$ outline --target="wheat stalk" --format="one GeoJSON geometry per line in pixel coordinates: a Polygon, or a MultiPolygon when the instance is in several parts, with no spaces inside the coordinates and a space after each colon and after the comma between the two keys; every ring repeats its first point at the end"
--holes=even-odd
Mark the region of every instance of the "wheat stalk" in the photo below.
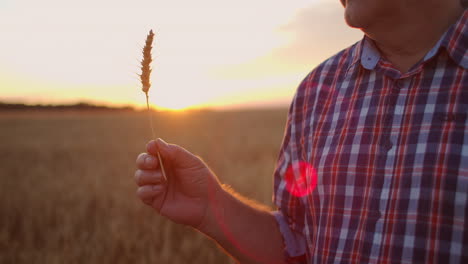
{"type": "MultiPolygon", "coordinates": [[[[150,66],[152,59],[151,50],[152,52],[152,45],[154,37],[154,33],[151,29],[146,39],[145,45],[142,52],[143,54],[143,58],[141,62],[141,72],[140,76],[142,87],[142,91],[145,93],[146,99],[147,110],[150,122],[151,129],[153,138],[156,138],[154,130],[153,122],[149,105],[149,95],[148,93],[151,86],[150,77],[152,70],[150,66]]],[[[161,156],[159,150],[157,152],[157,157],[159,161],[164,179],[167,180],[167,178],[161,156]]]]}

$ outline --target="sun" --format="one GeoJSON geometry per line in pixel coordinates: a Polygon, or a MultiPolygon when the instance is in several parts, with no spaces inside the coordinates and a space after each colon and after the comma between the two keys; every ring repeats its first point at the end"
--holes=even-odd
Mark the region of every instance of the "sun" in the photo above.
{"type": "Polygon", "coordinates": [[[198,108],[200,104],[196,102],[189,96],[178,96],[175,94],[167,95],[166,97],[166,94],[162,93],[159,97],[155,98],[153,105],[153,107],[160,110],[169,111],[181,112],[187,110],[198,108]]]}
{"type": "Polygon", "coordinates": [[[178,112],[182,112],[193,108],[193,106],[187,105],[182,104],[178,102],[175,102],[171,103],[166,103],[163,105],[156,104],[154,107],[159,110],[168,111],[178,112]]]}

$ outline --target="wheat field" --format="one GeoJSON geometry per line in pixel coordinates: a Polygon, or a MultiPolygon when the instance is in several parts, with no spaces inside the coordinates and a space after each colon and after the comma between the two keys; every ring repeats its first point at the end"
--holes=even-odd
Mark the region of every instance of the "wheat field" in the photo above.
{"type": "MultiPolygon", "coordinates": [[[[164,219],[140,202],[135,195],[136,188],[133,177],[136,156],[145,150],[145,144],[152,137],[146,112],[43,112],[35,113],[19,112],[15,113],[3,112],[0,116],[0,263],[176,263],[234,263],[216,244],[191,228],[178,225],[164,219]]],[[[169,142],[179,144],[203,158],[223,182],[231,185],[237,192],[271,206],[272,184],[272,175],[281,141],[287,112],[283,110],[268,110],[217,112],[206,111],[173,113],[157,113],[153,114],[156,135],[169,142]]]]}

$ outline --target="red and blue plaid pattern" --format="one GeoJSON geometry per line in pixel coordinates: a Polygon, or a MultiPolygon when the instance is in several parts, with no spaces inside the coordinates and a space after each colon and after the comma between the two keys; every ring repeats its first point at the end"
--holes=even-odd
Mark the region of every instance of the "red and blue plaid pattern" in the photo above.
{"type": "MultiPolygon", "coordinates": [[[[468,11],[460,19],[445,34],[425,58],[403,75],[380,55],[370,39],[366,38],[324,62],[311,72],[299,87],[290,109],[286,131],[275,174],[275,189],[274,200],[292,232],[305,236],[306,263],[468,263],[467,199],[468,181],[468,11]],[[287,171],[308,163],[316,176],[316,188],[308,192],[293,192],[285,175],[287,171]]],[[[295,179],[302,181],[296,186],[307,184],[309,177],[300,174],[306,171],[297,169],[295,179]]]]}

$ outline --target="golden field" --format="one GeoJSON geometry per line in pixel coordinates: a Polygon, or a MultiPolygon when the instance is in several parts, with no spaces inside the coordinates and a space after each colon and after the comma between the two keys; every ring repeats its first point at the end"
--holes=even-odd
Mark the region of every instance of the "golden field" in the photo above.
{"type": "MultiPolygon", "coordinates": [[[[145,144],[152,137],[146,112],[44,112],[36,113],[18,112],[0,112],[0,263],[177,263],[234,263],[214,243],[193,229],[175,224],[161,217],[140,202],[135,196],[136,186],[133,178],[136,156],[145,150],[145,144]]],[[[272,175],[281,141],[286,119],[286,110],[258,110],[254,111],[155,113],[154,117],[156,134],[168,142],[179,144],[203,158],[223,182],[232,186],[238,192],[270,206],[273,182],[272,175]]]]}

